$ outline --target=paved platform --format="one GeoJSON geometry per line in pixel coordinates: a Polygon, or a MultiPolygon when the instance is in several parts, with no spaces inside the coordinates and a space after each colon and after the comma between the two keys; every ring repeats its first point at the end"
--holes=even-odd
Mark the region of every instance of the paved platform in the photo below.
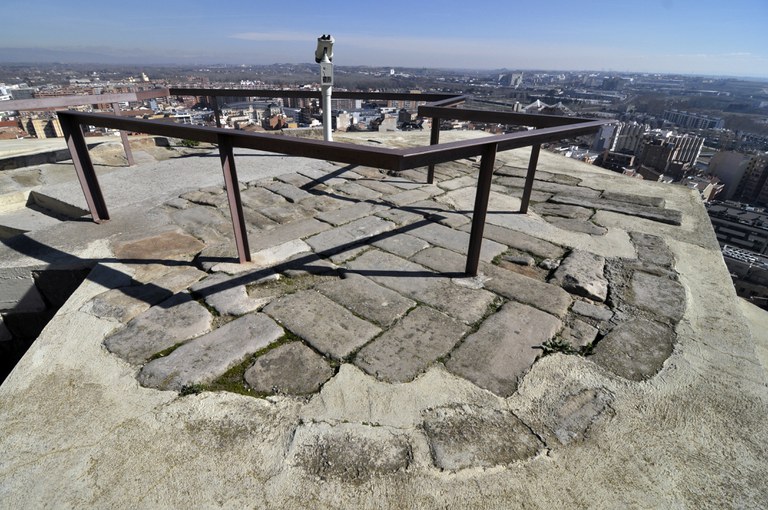
{"type": "MultiPolygon", "coordinates": [[[[3,271],[84,266],[93,267],[0,389],[0,487],[4,495],[0,507],[55,507],[467,508],[766,507],[768,445],[765,313],[739,303],[703,206],[689,189],[636,180],[543,152],[529,214],[518,214],[527,150],[499,153],[478,277],[463,276],[478,163],[466,160],[438,166],[436,184],[428,185],[424,169],[389,175],[377,169],[255,154],[266,173],[240,182],[254,261],[237,265],[226,200],[220,185],[207,182],[181,190],[160,178],[165,190],[140,201],[121,197],[109,223],[68,222],[5,242],[1,250],[3,271]]],[[[169,173],[213,161],[190,159],[162,162],[169,173]]],[[[130,170],[148,176],[157,163],[130,170]]],[[[388,143],[410,143],[393,135],[388,143]]]]}

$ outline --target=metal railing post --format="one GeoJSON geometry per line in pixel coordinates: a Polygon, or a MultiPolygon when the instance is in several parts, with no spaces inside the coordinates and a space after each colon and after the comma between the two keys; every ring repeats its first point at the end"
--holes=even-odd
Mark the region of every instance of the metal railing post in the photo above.
{"type": "Polygon", "coordinates": [[[468,276],[477,276],[484,229],[490,193],[492,179],[497,148],[497,144],[488,144],[483,149],[481,161],[471,228],[469,245],[465,271],[468,276]]]}
{"type": "Polygon", "coordinates": [[[251,260],[250,251],[247,234],[246,224],[243,211],[233,152],[233,146],[229,137],[225,135],[218,135],[218,144],[227,195],[233,226],[239,261],[246,262],[251,260]]]}
{"type": "Polygon", "coordinates": [[[81,126],[76,120],[64,114],[59,114],[58,116],[64,135],[85,199],[94,222],[99,223],[110,219],[104,198],[100,188],[93,164],[90,158],[87,145],[85,141],[81,126]]]}
{"type": "MultiPolygon", "coordinates": [[[[440,118],[436,117],[433,117],[432,120],[430,138],[430,145],[437,145],[439,142],[440,118]]],[[[434,180],[435,164],[433,163],[428,166],[428,178],[427,180],[428,184],[434,184],[434,180]]]]}
{"type": "MultiPolygon", "coordinates": [[[[121,139],[126,156],[128,164],[128,166],[134,166],[135,164],[127,134],[125,130],[120,130],[121,139]]],[[[114,114],[120,117],[121,113],[120,110],[119,103],[116,102],[112,104],[114,114]]]]}
{"type": "Polygon", "coordinates": [[[527,213],[535,175],[541,144],[534,144],[531,148],[531,152],[528,169],[521,202],[520,212],[524,214],[527,213]]]}

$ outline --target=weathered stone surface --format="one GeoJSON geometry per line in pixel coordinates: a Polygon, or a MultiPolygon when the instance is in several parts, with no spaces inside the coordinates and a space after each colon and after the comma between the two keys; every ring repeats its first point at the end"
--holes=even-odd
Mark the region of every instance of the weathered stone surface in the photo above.
{"type": "MultiPolygon", "coordinates": [[[[418,237],[428,242],[433,245],[442,247],[465,255],[468,251],[470,235],[468,233],[457,231],[440,224],[430,222],[409,230],[408,233],[413,236],[418,237]]],[[[506,251],[507,247],[494,241],[488,239],[484,239],[481,246],[480,259],[487,262],[506,251]]]]}
{"type": "Polygon", "coordinates": [[[429,307],[422,306],[417,308],[396,325],[359,351],[354,360],[355,365],[381,380],[389,382],[409,382],[439,358],[449,353],[469,328],[465,324],[429,307]]]}
{"type": "Polygon", "coordinates": [[[472,323],[482,318],[491,304],[497,299],[492,293],[481,289],[470,289],[453,284],[449,278],[442,278],[422,266],[378,250],[370,250],[348,264],[350,272],[361,274],[412,299],[425,303],[467,323],[472,323]]]}
{"type": "MultiPolygon", "coordinates": [[[[229,274],[238,274],[276,266],[287,260],[301,254],[311,252],[310,246],[299,238],[282,244],[254,252],[251,252],[251,260],[248,262],[221,262],[210,266],[210,270],[214,272],[225,272],[229,274]]],[[[230,249],[234,251],[236,250],[233,245],[230,249]]]]}
{"type": "Polygon", "coordinates": [[[297,173],[289,172],[291,173],[282,174],[275,177],[275,180],[285,183],[290,184],[296,187],[301,188],[306,186],[311,188],[311,184],[315,181],[305,176],[301,175],[297,173]]]}
{"type": "Polygon", "coordinates": [[[195,237],[179,232],[169,232],[131,241],[120,241],[113,243],[112,248],[115,256],[121,259],[136,259],[140,260],[155,259],[160,260],[181,257],[190,257],[202,250],[205,245],[195,237]]]}
{"type": "Polygon", "coordinates": [[[672,354],[675,341],[675,336],[672,330],[668,327],[659,323],[641,319],[633,319],[616,327],[597,344],[594,350],[594,355],[589,358],[598,364],[605,367],[616,375],[632,380],[640,381],[652,377],[661,369],[665,360],[672,354]]]}
{"type": "Polygon", "coordinates": [[[173,293],[178,293],[208,275],[204,272],[193,266],[167,266],[163,264],[142,264],[134,265],[135,269],[134,279],[141,283],[154,283],[158,286],[165,288],[173,293]]]}
{"type": "Polygon", "coordinates": [[[368,187],[360,185],[355,182],[347,182],[343,184],[334,186],[334,189],[338,192],[358,200],[375,200],[381,196],[381,192],[376,191],[368,187]]]}
{"type": "Polygon", "coordinates": [[[279,298],[268,305],[264,311],[278,321],[295,334],[303,338],[317,350],[338,360],[343,359],[381,332],[380,328],[356,316],[337,303],[315,291],[305,290],[279,298]]]}
{"type": "Polygon", "coordinates": [[[508,262],[519,265],[530,266],[535,266],[535,259],[531,256],[518,250],[510,250],[502,256],[502,260],[508,262]]]}
{"type": "Polygon", "coordinates": [[[585,221],[580,219],[565,218],[556,216],[544,216],[544,219],[551,224],[563,230],[584,233],[592,235],[605,235],[608,230],[604,227],[599,226],[589,221],[585,221]]]}
{"type": "Polygon", "coordinates": [[[260,186],[250,187],[241,193],[241,202],[244,208],[245,207],[251,208],[257,211],[268,206],[286,204],[287,202],[284,197],[260,186]]]}
{"type": "Polygon", "coordinates": [[[152,306],[170,297],[172,293],[166,289],[152,284],[144,284],[112,289],[97,296],[92,300],[84,305],[81,310],[94,316],[105,318],[112,318],[124,323],[129,321],[152,306]]]}
{"type": "Polygon", "coordinates": [[[332,228],[328,224],[317,220],[313,218],[307,218],[301,220],[281,225],[268,232],[249,237],[249,245],[252,252],[256,252],[286,243],[311,236],[332,228]]]}
{"type": "Polygon", "coordinates": [[[297,278],[305,276],[335,276],[338,270],[338,266],[327,260],[321,258],[313,253],[303,253],[295,256],[284,262],[281,267],[286,268],[281,272],[290,278],[297,278]]]}
{"type": "MultiPolygon", "coordinates": [[[[476,192],[476,188],[462,188],[444,194],[436,198],[437,201],[451,206],[454,210],[471,214],[474,210],[476,192]]],[[[487,211],[488,215],[501,214],[506,214],[520,210],[521,203],[519,199],[508,194],[491,191],[489,195],[489,201],[487,211]]]]}
{"type": "Polygon", "coordinates": [[[553,276],[553,280],[563,287],[568,292],[602,302],[606,300],[608,289],[608,282],[604,276],[605,258],[583,250],[573,250],[569,256],[563,261],[553,276]]]}
{"type": "MultiPolygon", "coordinates": [[[[565,253],[565,249],[557,245],[525,233],[509,229],[504,227],[491,224],[486,224],[484,230],[484,238],[493,240],[513,248],[544,258],[555,259],[559,259],[563,257],[565,253]]],[[[468,225],[460,229],[469,232],[470,226],[468,225]]]]}
{"type": "Polygon", "coordinates": [[[392,290],[378,285],[369,279],[349,272],[344,279],[334,280],[318,286],[317,290],[358,315],[383,327],[389,327],[409,310],[416,306],[416,302],[403,296],[392,290]]]}
{"type": "Polygon", "coordinates": [[[288,202],[295,203],[307,198],[310,198],[312,195],[306,191],[294,185],[278,181],[274,181],[263,186],[272,192],[284,197],[288,202]]]}
{"type": "Polygon", "coordinates": [[[245,373],[245,380],[255,391],[264,394],[273,394],[278,393],[296,395],[303,395],[313,393],[319,390],[322,385],[333,376],[333,369],[323,358],[301,342],[294,342],[274,348],[258,358],[255,362],[245,373]]]}
{"type": "Polygon", "coordinates": [[[335,226],[339,226],[389,208],[380,204],[376,204],[368,202],[359,202],[351,205],[330,211],[321,213],[315,216],[316,219],[329,223],[335,226]]]}
{"type": "Polygon", "coordinates": [[[4,312],[12,310],[17,313],[37,312],[45,310],[46,305],[41,295],[36,286],[31,273],[21,274],[14,272],[6,274],[0,274],[0,311],[4,312]]]}
{"type": "Polygon", "coordinates": [[[187,294],[179,293],[151,308],[129,322],[126,327],[109,336],[104,343],[107,349],[131,363],[142,363],[157,353],[189,339],[199,336],[211,330],[213,317],[207,309],[195,301],[187,294]]]}
{"type": "MultiPolygon", "coordinates": [[[[208,305],[215,309],[220,315],[241,315],[259,310],[277,296],[265,296],[253,298],[248,295],[245,285],[245,281],[228,275],[220,274],[214,274],[192,286],[190,290],[196,295],[202,297],[208,305]]],[[[266,281],[276,279],[277,275],[265,272],[263,276],[253,275],[248,277],[248,283],[256,283],[256,281],[266,281]]]]}
{"type": "Polygon", "coordinates": [[[601,418],[613,416],[614,412],[610,405],[613,401],[613,396],[603,388],[589,388],[574,394],[565,395],[556,403],[556,412],[543,416],[545,421],[556,438],[563,444],[583,441],[587,436],[594,423],[601,418]]]}
{"type": "Polygon", "coordinates": [[[367,216],[342,226],[318,234],[307,239],[306,241],[315,251],[324,255],[329,255],[342,252],[348,249],[360,244],[365,240],[392,229],[395,225],[391,222],[385,220],[376,216],[367,216]]]}
{"type": "Polygon", "coordinates": [[[508,411],[465,405],[441,407],[425,412],[423,426],[429,442],[435,466],[441,469],[454,471],[467,468],[502,466],[533,457],[544,445],[517,416],[508,411]]]}
{"type": "Polygon", "coordinates": [[[180,390],[185,386],[211,382],[242,361],[246,356],[266,347],[284,335],[284,331],[272,319],[261,313],[247,315],[228,323],[212,332],[187,342],[167,356],[153,360],[145,365],[137,377],[142,386],[170,390],[180,390]]]}
{"type": "Polygon", "coordinates": [[[662,197],[656,197],[644,195],[637,195],[618,192],[603,191],[602,198],[607,200],[630,203],[640,205],[661,208],[665,208],[665,199],[662,197]]]}
{"type": "Polygon", "coordinates": [[[572,311],[580,315],[602,321],[609,321],[613,316],[613,312],[609,309],[603,306],[598,306],[584,301],[578,300],[573,303],[572,311]]]}
{"type": "Polygon", "coordinates": [[[662,238],[658,236],[637,232],[630,232],[630,237],[637,250],[638,259],[643,262],[650,265],[670,269],[674,267],[675,260],[674,256],[662,238]]]}
{"type": "Polygon", "coordinates": [[[464,175],[459,177],[448,180],[446,180],[436,183],[439,187],[447,191],[453,191],[462,188],[475,186],[477,182],[477,178],[473,176],[464,175]]]}
{"type": "Polygon", "coordinates": [[[415,211],[410,208],[399,209],[397,208],[393,208],[376,213],[376,215],[394,223],[399,226],[409,225],[421,221],[425,221],[425,214],[420,211],[415,211]]]}
{"type": "Polygon", "coordinates": [[[598,335],[598,329],[581,320],[573,318],[568,322],[560,333],[560,337],[575,348],[584,347],[592,343],[598,335]]]}
{"type": "Polygon", "coordinates": [[[363,178],[355,182],[360,185],[378,192],[382,194],[392,194],[400,192],[400,188],[398,188],[390,184],[385,183],[378,179],[363,178]]]}
{"type": "Polygon", "coordinates": [[[175,224],[179,226],[187,232],[197,238],[202,239],[208,244],[213,244],[222,242],[233,237],[233,229],[231,220],[227,218],[217,209],[205,206],[196,205],[182,210],[173,210],[170,215],[175,224]]]}
{"type": "Polygon", "coordinates": [[[313,211],[312,209],[307,209],[295,204],[286,203],[277,205],[267,206],[259,208],[258,212],[270,219],[280,224],[294,222],[311,215],[313,211]]]}
{"type": "Polygon", "coordinates": [[[301,468],[310,476],[317,479],[352,484],[361,484],[375,477],[390,475],[408,469],[412,460],[412,450],[407,437],[386,427],[375,427],[358,424],[340,424],[333,426],[322,423],[300,425],[296,430],[288,462],[301,468]]]}
{"type": "MultiPolygon", "coordinates": [[[[401,207],[416,202],[425,200],[431,197],[430,192],[420,189],[410,189],[396,194],[383,197],[384,201],[397,207],[401,207]]],[[[398,184],[391,183],[396,186],[398,184]]]]}
{"type": "Polygon", "coordinates": [[[478,331],[469,336],[452,354],[446,365],[449,371],[503,397],[511,395],[517,388],[519,380],[529,369],[541,352],[538,347],[555,336],[561,326],[561,321],[553,316],[520,303],[508,302],[496,313],[483,322],[478,331]]]}
{"type": "Polygon", "coordinates": [[[485,283],[486,288],[512,300],[529,305],[559,317],[564,317],[572,302],[571,296],[559,286],[550,284],[533,279],[505,269],[488,264],[482,266],[481,270],[489,278],[485,283]]]}
{"type": "Polygon", "coordinates": [[[183,193],[179,198],[181,198],[196,204],[221,208],[226,207],[228,202],[226,196],[222,194],[221,190],[217,193],[211,193],[200,190],[183,193]]]}
{"type": "Polygon", "coordinates": [[[563,194],[561,195],[556,195],[550,200],[556,203],[580,206],[625,214],[673,225],[681,225],[682,217],[680,211],[633,204],[628,202],[621,202],[590,197],[574,196],[571,194],[563,194]]]}
{"type": "Polygon", "coordinates": [[[569,205],[557,204],[546,202],[532,205],[532,209],[540,215],[557,216],[568,218],[586,220],[590,218],[594,214],[593,210],[587,208],[569,205]]]}
{"type": "Polygon", "coordinates": [[[429,243],[422,239],[403,233],[386,236],[373,243],[374,246],[404,258],[409,258],[420,251],[429,247],[429,243]]]}
{"type": "Polygon", "coordinates": [[[685,290],[680,283],[665,276],[656,276],[636,270],[631,278],[627,302],[647,311],[675,322],[680,320],[685,312],[686,304],[685,290]]]}

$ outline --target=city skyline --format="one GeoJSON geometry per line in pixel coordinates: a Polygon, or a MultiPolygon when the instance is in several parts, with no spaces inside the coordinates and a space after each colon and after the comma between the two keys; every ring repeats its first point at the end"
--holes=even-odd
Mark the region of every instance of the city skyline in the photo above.
{"type": "Polygon", "coordinates": [[[737,0],[729,2],[678,0],[651,0],[640,5],[597,0],[575,9],[573,3],[557,0],[541,6],[534,3],[462,2],[446,1],[432,6],[394,0],[382,5],[367,3],[351,5],[335,0],[317,4],[293,1],[249,3],[237,0],[205,11],[178,0],[157,4],[139,0],[130,5],[94,4],[79,0],[63,3],[46,0],[36,3],[37,18],[30,16],[29,3],[11,0],[4,5],[5,25],[0,37],[0,63],[29,62],[144,64],[260,64],[312,62],[316,37],[330,32],[336,40],[334,61],[337,65],[477,69],[543,69],[768,77],[768,37],[762,25],[768,17],[768,3],[763,0],[737,0]]]}

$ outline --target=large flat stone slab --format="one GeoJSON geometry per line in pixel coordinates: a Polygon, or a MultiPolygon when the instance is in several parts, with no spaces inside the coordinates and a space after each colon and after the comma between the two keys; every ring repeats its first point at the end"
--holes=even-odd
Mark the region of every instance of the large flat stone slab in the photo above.
{"type": "Polygon", "coordinates": [[[316,349],[324,354],[339,360],[344,359],[381,332],[380,328],[371,323],[359,318],[340,305],[314,290],[305,290],[276,299],[263,310],[281,323],[284,327],[305,340],[316,349]]]}
{"type": "Polygon", "coordinates": [[[414,300],[425,303],[467,323],[474,323],[483,317],[489,308],[497,299],[495,295],[485,290],[468,288],[453,283],[451,278],[441,276],[420,265],[378,250],[370,250],[348,264],[349,270],[367,277],[378,283],[414,300]]]}
{"type": "Polygon", "coordinates": [[[569,256],[563,261],[554,274],[553,280],[570,293],[601,302],[606,301],[608,290],[608,282],[604,275],[605,258],[583,250],[573,250],[569,256]]]}
{"type": "Polygon", "coordinates": [[[439,358],[449,353],[469,328],[463,323],[429,307],[421,306],[414,310],[400,322],[358,352],[353,363],[363,370],[381,380],[389,382],[407,382],[411,381],[439,358]]]}
{"type": "Polygon", "coordinates": [[[383,327],[389,327],[411,309],[416,306],[416,302],[403,296],[388,288],[378,285],[369,279],[349,272],[344,279],[333,280],[321,285],[316,289],[325,295],[358,315],[383,327]]]}
{"type": "Polygon", "coordinates": [[[245,379],[252,389],[261,394],[280,394],[303,395],[313,393],[319,390],[322,385],[333,376],[334,372],[332,367],[323,358],[301,342],[292,342],[273,349],[256,359],[255,363],[245,372],[245,379]]]}
{"type": "Polygon", "coordinates": [[[137,364],[142,363],[155,354],[187,340],[209,332],[212,326],[213,317],[207,309],[195,301],[187,294],[180,293],[158,304],[132,320],[125,327],[107,338],[104,343],[107,349],[129,362],[137,364]]]}
{"type": "MultiPolygon", "coordinates": [[[[536,237],[530,234],[487,223],[484,229],[484,238],[493,240],[518,250],[527,252],[544,259],[558,259],[563,257],[566,251],[563,247],[536,237]]],[[[460,228],[468,232],[471,227],[468,225],[460,228]]]]}
{"type": "Polygon", "coordinates": [[[452,354],[446,365],[449,371],[503,397],[507,397],[516,391],[520,379],[530,368],[541,352],[539,346],[554,337],[561,327],[561,321],[551,315],[520,303],[508,302],[497,312],[483,322],[477,332],[469,336],[452,354]]]}
{"type": "Polygon", "coordinates": [[[657,276],[640,271],[635,271],[630,281],[627,302],[660,317],[664,317],[674,322],[680,321],[685,311],[686,305],[686,297],[684,288],[680,283],[666,276],[657,276]]]}
{"type": "Polygon", "coordinates": [[[242,361],[245,357],[266,347],[283,336],[284,332],[272,319],[261,313],[247,315],[228,323],[212,332],[197,338],[181,346],[170,354],[147,363],[138,375],[138,380],[143,386],[167,390],[180,390],[186,386],[211,382],[242,361]]]}
{"type": "Polygon", "coordinates": [[[557,203],[569,205],[573,205],[613,212],[644,218],[663,223],[680,226],[682,221],[682,215],[680,211],[660,208],[610,200],[565,194],[554,196],[551,201],[557,203]]]}
{"type": "Polygon", "coordinates": [[[425,412],[423,427],[429,442],[434,464],[438,468],[452,471],[475,467],[487,468],[506,465],[533,457],[544,445],[518,417],[508,411],[496,409],[490,409],[472,405],[439,407],[425,412]]]}
{"type": "Polygon", "coordinates": [[[673,352],[676,335],[669,327],[659,323],[643,319],[633,319],[614,328],[606,337],[599,341],[594,350],[594,354],[589,359],[606,368],[617,375],[630,380],[641,381],[649,378],[656,374],[662,367],[664,362],[673,352]]]}
{"type": "Polygon", "coordinates": [[[396,225],[377,216],[368,216],[344,225],[318,234],[307,239],[306,242],[312,247],[315,252],[329,255],[347,251],[352,248],[361,244],[365,240],[392,229],[396,225]]]}
{"type": "MultiPolygon", "coordinates": [[[[440,224],[431,222],[409,230],[408,234],[422,239],[433,245],[438,246],[464,254],[468,252],[470,236],[468,233],[455,230],[440,224]]],[[[484,239],[481,245],[480,259],[489,263],[495,257],[506,251],[507,247],[492,240],[484,239]]]]}

